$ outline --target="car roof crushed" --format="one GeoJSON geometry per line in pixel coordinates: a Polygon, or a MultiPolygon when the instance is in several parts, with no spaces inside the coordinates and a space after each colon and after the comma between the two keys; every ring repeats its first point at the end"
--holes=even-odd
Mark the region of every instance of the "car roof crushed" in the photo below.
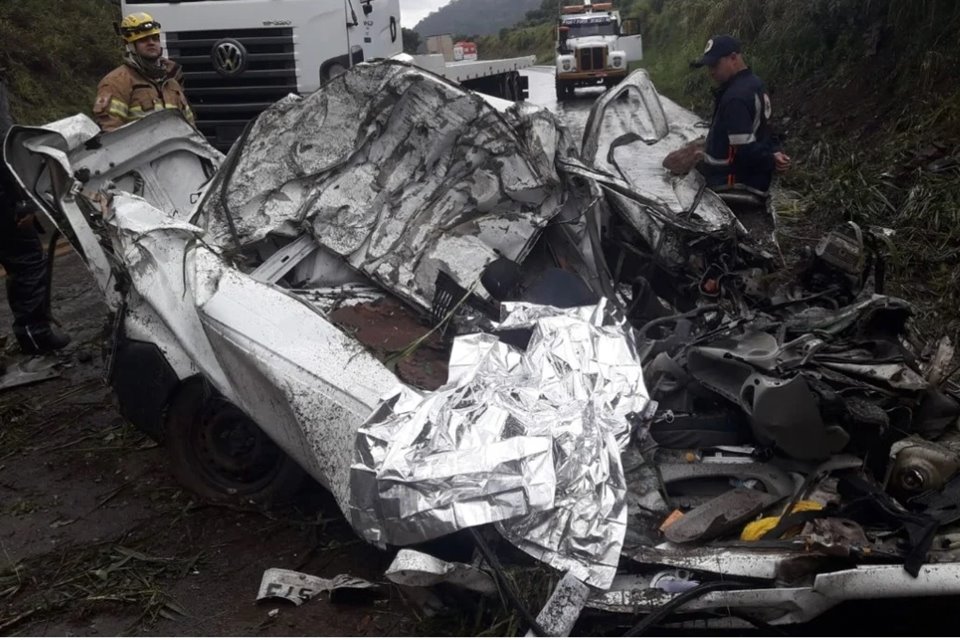
{"type": "Polygon", "coordinates": [[[660,96],[641,70],[596,101],[580,145],[546,109],[493,102],[404,63],[361,64],[308,97],[288,97],[263,113],[224,159],[174,116],[164,114],[99,137],[79,117],[37,129],[15,127],[5,150],[18,179],[82,253],[130,334],[160,344],[181,379],[200,375],[257,422],[282,449],[332,492],[357,534],[379,547],[433,544],[431,554],[405,548],[387,577],[411,589],[426,584],[491,592],[491,577],[504,586],[498,555],[512,546],[557,573],[558,591],[535,623],[538,630],[567,634],[584,606],[611,613],[670,612],[680,606],[708,625],[747,625],[742,618],[712,615],[731,610],[776,625],[809,620],[846,598],[920,595],[960,584],[947,541],[960,517],[960,395],[949,374],[954,350],[948,339],[925,342],[912,331],[910,301],[887,294],[883,262],[895,235],[889,230],[847,223],[798,255],[780,249],[772,204],[750,195],[724,198],[708,190],[696,175],[674,176],[662,167],[663,157],[703,135],[696,116],[660,96]],[[435,544],[469,531],[472,556],[435,544]]]}

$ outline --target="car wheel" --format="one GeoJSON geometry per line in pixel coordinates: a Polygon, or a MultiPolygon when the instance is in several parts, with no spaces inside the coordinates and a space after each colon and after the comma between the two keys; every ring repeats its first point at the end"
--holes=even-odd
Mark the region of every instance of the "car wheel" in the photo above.
{"type": "Polygon", "coordinates": [[[221,504],[269,506],[289,501],[307,476],[299,465],[281,450],[253,420],[237,407],[216,393],[201,381],[191,381],[184,385],[176,394],[167,411],[165,444],[169,454],[173,473],[182,484],[206,501],[221,504]]]}

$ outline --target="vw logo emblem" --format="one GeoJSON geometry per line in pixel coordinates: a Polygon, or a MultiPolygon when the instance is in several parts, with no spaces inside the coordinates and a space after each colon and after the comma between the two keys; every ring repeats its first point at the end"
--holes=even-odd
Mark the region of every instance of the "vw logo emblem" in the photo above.
{"type": "Polygon", "coordinates": [[[217,72],[224,76],[235,76],[243,72],[246,68],[248,55],[244,46],[238,41],[234,39],[223,39],[214,44],[211,55],[214,68],[217,72]]]}

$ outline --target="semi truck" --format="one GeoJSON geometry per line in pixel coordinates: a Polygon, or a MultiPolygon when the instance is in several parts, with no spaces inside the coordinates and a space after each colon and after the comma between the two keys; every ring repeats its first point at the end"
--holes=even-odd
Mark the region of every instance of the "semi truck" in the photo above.
{"type": "Polygon", "coordinates": [[[555,82],[557,99],[561,100],[573,96],[577,88],[601,85],[611,88],[628,76],[630,63],[642,60],[643,48],[637,19],[623,19],[611,3],[594,3],[590,0],[582,0],[576,4],[560,5],[557,31],[556,78],[555,82]]]}
{"type": "MultiPolygon", "coordinates": [[[[162,25],[162,42],[167,56],[182,64],[185,88],[197,117],[199,129],[212,145],[225,152],[241,134],[249,121],[278,100],[291,93],[305,95],[316,91],[321,85],[360,62],[403,56],[399,0],[120,0],[121,13],[146,12],[162,25]]],[[[525,80],[518,71],[533,64],[534,56],[504,60],[452,62],[437,54],[411,57],[408,61],[474,90],[517,101],[525,96],[525,80]]]]}

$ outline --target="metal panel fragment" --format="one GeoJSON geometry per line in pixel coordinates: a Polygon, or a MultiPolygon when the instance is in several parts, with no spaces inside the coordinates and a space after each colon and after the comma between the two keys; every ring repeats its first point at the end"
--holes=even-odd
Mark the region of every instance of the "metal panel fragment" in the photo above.
{"type": "Polygon", "coordinates": [[[498,593],[497,583],[491,575],[471,565],[457,562],[447,562],[428,554],[410,549],[401,549],[385,574],[388,579],[397,584],[410,587],[427,587],[447,583],[488,595],[498,593]]]}
{"type": "Polygon", "coordinates": [[[361,579],[344,574],[339,575],[331,579],[325,579],[307,574],[283,569],[271,568],[264,572],[257,598],[258,602],[267,598],[283,598],[299,606],[323,592],[333,592],[339,589],[375,589],[377,585],[361,579]]]}

